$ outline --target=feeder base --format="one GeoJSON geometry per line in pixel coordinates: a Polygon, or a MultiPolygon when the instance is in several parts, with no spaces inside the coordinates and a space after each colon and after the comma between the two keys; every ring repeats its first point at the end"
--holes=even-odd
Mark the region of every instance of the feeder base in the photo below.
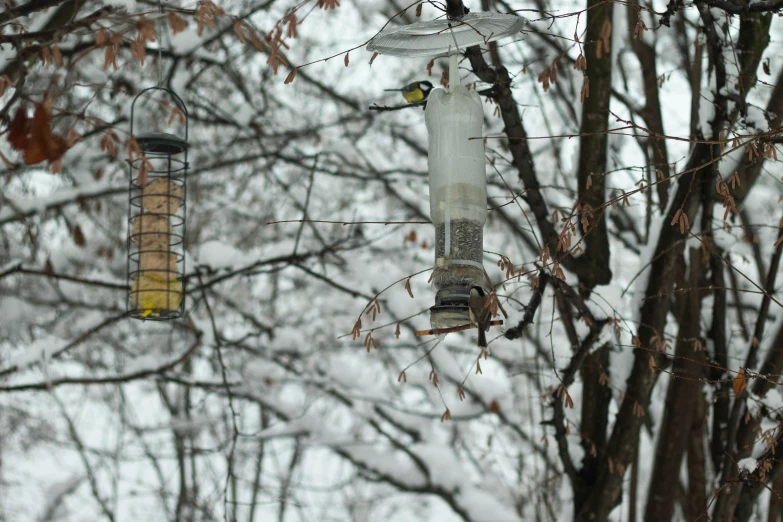
{"type": "Polygon", "coordinates": [[[449,286],[441,289],[437,292],[434,306],[430,308],[430,321],[433,329],[451,328],[468,324],[470,323],[470,317],[468,305],[471,286],[449,286]]]}

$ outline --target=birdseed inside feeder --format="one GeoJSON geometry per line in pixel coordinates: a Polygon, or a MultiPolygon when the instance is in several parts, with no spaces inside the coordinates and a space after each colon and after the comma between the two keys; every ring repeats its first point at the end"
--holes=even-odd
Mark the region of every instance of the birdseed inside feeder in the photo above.
{"type": "Polygon", "coordinates": [[[483,266],[483,228],[487,219],[486,166],[483,139],[483,107],[478,93],[460,84],[458,63],[459,49],[493,41],[519,33],[526,21],[523,17],[493,13],[471,13],[458,20],[439,20],[415,23],[383,32],[371,40],[367,47],[368,51],[400,56],[420,57],[449,54],[449,87],[433,90],[427,98],[425,116],[429,137],[428,152],[431,218],[435,228],[435,262],[432,283],[436,291],[435,305],[430,310],[430,318],[433,329],[448,328],[469,323],[468,301],[471,287],[479,286],[489,293],[483,266]]]}
{"type": "Polygon", "coordinates": [[[153,320],[170,320],[181,316],[184,309],[184,295],[183,280],[185,268],[186,181],[188,166],[188,118],[187,109],[181,99],[171,90],[161,87],[153,87],[140,92],[132,102],[130,134],[138,144],[141,154],[129,161],[130,166],[127,273],[128,285],[127,313],[130,317],[153,320]],[[172,101],[181,117],[185,136],[165,132],[134,133],[135,105],[142,97],[169,109],[172,101]],[[150,95],[163,93],[165,99],[154,99],[150,95]]]}

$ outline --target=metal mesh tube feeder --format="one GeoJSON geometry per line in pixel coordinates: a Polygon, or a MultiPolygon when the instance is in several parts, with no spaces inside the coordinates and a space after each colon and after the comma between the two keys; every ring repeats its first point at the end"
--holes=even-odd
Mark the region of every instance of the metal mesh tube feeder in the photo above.
{"type": "Polygon", "coordinates": [[[127,245],[127,314],[131,317],[147,320],[170,320],[180,317],[184,310],[184,277],[186,262],[185,250],[188,158],[188,113],[184,102],[172,91],[163,87],[152,87],[142,91],[135,97],[131,107],[130,136],[136,140],[140,153],[128,161],[130,169],[127,245]],[[181,114],[185,135],[161,132],[134,133],[136,103],[143,96],[148,96],[151,91],[160,91],[167,99],[164,104],[173,102],[181,114]]]}

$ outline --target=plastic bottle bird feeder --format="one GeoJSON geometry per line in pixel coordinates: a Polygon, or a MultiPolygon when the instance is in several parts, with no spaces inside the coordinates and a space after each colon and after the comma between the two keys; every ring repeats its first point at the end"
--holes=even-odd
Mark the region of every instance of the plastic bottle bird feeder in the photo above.
{"type": "Polygon", "coordinates": [[[436,232],[434,269],[432,283],[436,291],[435,305],[430,310],[430,318],[433,329],[448,328],[469,323],[468,301],[471,287],[479,286],[489,293],[483,266],[483,228],[487,219],[486,166],[483,139],[483,109],[479,94],[460,84],[458,54],[460,48],[486,43],[518,33],[526,22],[522,17],[491,13],[466,14],[461,20],[440,20],[416,23],[382,33],[371,40],[367,47],[368,51],[401,56],[424,57],[442,54],[449,54],[449,88],[434,90],[428,95],[425,116],[429,137],[428,151],[431,218],[436,232]]]}
{"type": "Polygon", "coordinates": [[[476,91],[469,91],[459,83],[457,55],[450,55],[449,88],[437,90],[430,94],[425,112],[425,119],[429,135],[429,147],[428,151],[431,219],[435,227],[435,264],[432,280],[433,286],[437,289],[436,304],[431,310],[431,321],[433,328],[445,328],[469,323],[467,305],[471,286],[481,286],[489,293],[483,267],[483,230],[487,217],[486,175],[483,139],[483,108],[476,91]]]}
{"type": "Polygon", "coordinates": [[[183,101],[171,90],[161,87],[152,87],[139,93],[132,103],[130,133],[138,144],[141,154],[129,159],[130,171],[127,251],[128,315],[136,318],[154,320],[170,320],[181,316],[184,308],[183,276],[185,269],[186,186],[188,141],[188,113],[183,101]],[[168,100],[148,100],[165,104],[174,103],[183,121],[184,137],[166,132],[134,133],[135,106],[142,96],[148,97],[151,91],[161,91],[168,100]]]}

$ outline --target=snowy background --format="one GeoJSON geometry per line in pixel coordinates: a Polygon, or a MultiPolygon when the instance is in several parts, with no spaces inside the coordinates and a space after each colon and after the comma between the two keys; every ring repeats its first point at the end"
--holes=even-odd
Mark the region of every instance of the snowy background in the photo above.
{"type": "MultiPolygon", "coordinates": [[[[36,59],[24,58],[24,98],[38,102],[47,91],[55,99],[54,131],[65,134],[71,127],[85,137],[65,154],[61,174],[49,174],[44,165],[26,166],[3,139],[0,150],[13,163],[0,173],[0,521],[168,520],[185,521],[473,521],[570,520],[574,515],[573,490],[563,469],[553,424],[553,396],[574,353],[568,330],[582,340],[591,332],[583,311],[559,303],[550,284],[532,324],[520,340],[504,340],[503,329],[518,324],[533,293],[529,276],[514,277],[496,288],[509,319],[489,332],[490,355],[476,371],[478,348],[470,331],[420,339],[413,332],[429,327],[434,231],[428,221],[427,138],[422,109],[370,112],[369,105],[399,106],[399,94],[383,92],[415,80],[439,81],[448,60],[436,59],[429,79],[426,59],[379,56],[372,62],[362,45],[406,5],[388,1],[343,2],[333,11],[299,3],[297,38],[285,36],[285,56],[292,66],[314,61],[285,86],[286,65],[274,76],[266,50],[238,42],[232,17],[240,17],[263,37],[297,4],[286,0],[220,2],[224,13],[199,36],[192,3],[163,3],[190,23],[177,36],[163,23],[163,81],[184,98],[190,112],[186,316],[174,322],[142,322],[124,317],[128,178],[124,147],[132,94],[158,82],[157,42],[150,42],[144,67],[132,58],[128,43],[136,34],[121,12],[157,14],[157,2],[86,1],[78,17],[112,5],[114,16],[75,30],[58,42],[66,64],[59,70],[36,59]],[[105,68],[103,50],[89,52],[99,26],[126,34],[117,52],[119,69],[105,68]],[[109,127],[119,135],[116,159],[100,144],[109,127]],[[350,331],[361,317],[361,335],[354,341],[350,331]],[[358,46],[349,56],[317,61],[358,46]],[[369,332],[378,349],[364,349],[369,332]]],[[[539,5],[496,2],[493,11],[523,10],[528,30],[497,45],[528,135],[528,142],[543,194],[558,232],[576,202],[582,74],[571,66],[581,52],[572,35],[584,30],[583,4],[554,0],[539,5]],[[537,78],[557,58],[559,77],[546,93],[537,78]]],[[[608,434],[623,400],[656,239],[671,224],[649,189],[608,210],[612,281],[597,287],[583,303],[595,319],[611,321],[592,343],[608,347],[608,434]]],[[[727,368],[736,372],[746,359],[766,277],[778,232],[781,162],[762,158],[761,174],[740,208],[724,222],[721,204],[715,204],[714,239],[736,271],[726,269],[729,302],[727,368]]],[[[650,30],[642,37],[655,48],[665,134],[687,139],[666,141],[671,174],[683,172],[692,150],[692,126],[709,139],[714,80],[696,6],[682,8],[672,28],[658,27],[659,15],[641,12],[650,30]],[[701,52],[700,108],[692,122],[693,94],[682,56],[683,39],[692,65],[701,52]]],[[[484,242],[486,270],[496,284],[508,279],[500,254],[525,272],[541,266],[534,218],[520,194],[524,189],[503,139],[486,141],[489,213],[484,242]]],[[[640,64],[631,48],[626,4],[615,5],[611,31],[612,113],[636,121],[645,96],[640,64]]],[[[622,500],[609,519],[628,520],[632,486],[640,517],[645,505],[671,374],[663,371],[654,387],[639,440],[636,485],[624,474],[622,500]]],[[[767,106],[783,65],[783,19],[774,15],[756,86],[747,93],[748,113],[732,127],[738,135],[768,131],[767,106]]],[[[650,172],[646,138],[633,129],[609,135],[606,198],[633,191],[650,172]]],[[[567,389],[575,408],[565,408],[568,453],[577,464],[588,458],[590,442],[582,437],[582,375],[567,389]]],[[[775,387],[746,401],[765,432],[775,433],[782,398],[775,387]]],[[[773,301],[758,361],[777,345],[783,314],[773,301]]],[[[502,136],[505,127],[492,100],[485,98],[485,135],[502,136]]],[[[57,9],[19,18],[28,33],[40,29],[57,9]]],[[[720,161],[719,171],[726,181],[747,151],[744,147],[720,161]]],[[[713,295],[704,295],[699,322],[705,338],[712,322],[713,295]]],[[[17,49],[9,44],[1,50],[9,78],[19,73],[17,49]]],[[[762,438],[738,468],[753,473],[766,444],[762,438]]],[[[710,405],[722,383],[706,375],[699,386],[710,405]]],[[[765,521],[771,493],[764,489],[754,504],[754,516],[765,521]]],[[[738,75],[737,59],[727,47],[726,69],[733,90],[738,75]]],[[[707,498],[719,492],[721,478],[707,466],[707,498]]],[[[672,346],[680,325],[672,312],[664,335],[672,346]]],[[[464,83],[477,82],[466,59],[459,70],[464,83]]],[[[689,238],[681,265],[686,276],[688,253],[703,243],[689,238]]],[[[727,21],[727,39],[739,37],[739,18],[727,21]]],[[[432,4],[424,4],[422,20],[442,15],[432,4]]],[[[414,7],[391,24],[415,21],[414,7]]],[[[18,92],[10,86],[0,100],[4,107],[18,92]]],[[[564,282],[577,289],[577,278],[566,270],[564,282]]],[[[648,6],[660,14],[667,3],[657,0],[648,6]]],[[[689,520],[679,503],[674,520],[689,520]]]]}

